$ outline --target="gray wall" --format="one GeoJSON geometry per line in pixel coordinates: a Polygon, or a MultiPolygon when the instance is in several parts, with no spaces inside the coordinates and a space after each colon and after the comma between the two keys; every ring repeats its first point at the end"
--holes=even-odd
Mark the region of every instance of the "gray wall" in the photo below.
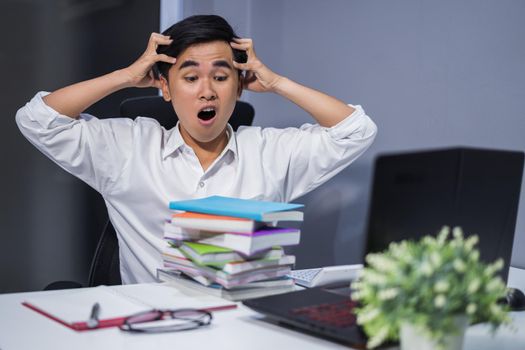
{"type": "MultiPolygon", "coordinates": [[[[350,103],[362,104],[380,128],[374,145],[363,157],[334,179],[301,199],[307,205],[301,246],[296,249],[299,267],[357,262],[361,256],[368,203],[372,161],[378,153],[462,145],[525,151],[525,2],[520,0],[423,1],[419,0],[379,1],[256,0],[216,1],[209,0],[196,2],[183,1],[184,15],[213,13],[224,15],[241,35],[253,38],[258,56],[272,69],[297,81],[326,92],[350,103]]],[[[304,111],[275,95],[246,93],[243,97],[256,107],[255,124],[265,126],[296,126],[311,120],[304,111]]],[[[525,187],[522,194],[512,261],[513,266],[525,267],[525,187]]]]}

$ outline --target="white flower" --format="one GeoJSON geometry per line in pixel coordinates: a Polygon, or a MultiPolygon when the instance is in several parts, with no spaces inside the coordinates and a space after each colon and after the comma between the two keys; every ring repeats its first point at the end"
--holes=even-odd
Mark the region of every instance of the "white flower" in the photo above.
{"type": "Polygon", "coordinates": [[[501,282],[499,278],[495,278],[488,282],[485,288],[487,292],[493,292],[497,290],[501,285],[501,282]]]}
{"type": "Polygon", "coordinates": [[[466,270],[466,266],[465,264],[461,259],[457,258],[453,261],[453,267],[457,272],[461,273],[465,271],[466,270]]]}
{"type": "Polygon", "coordinates": [[[438,267],[441,266],[442,263],[442,259],[440,255],[436,252],[432,252],[430,256],[430,259],[434,267],[438,267]]]}
{"type": "Polygon", "coordinates": [[[461,228],[462,227],[454,227],[453,230],[453,237],[457,239],[462,239],[463,237],[463,232],[461,228]]]}
{"type": "Polygon", "coordinates": [[[446,240],[450,232],[450,228],[447,226],[443,226],[441,230],[438,235],[437,241],[442,245],[446,240]]]}
{"type": "Polygon", "coordinates": [[[478,261],[479,257],[479,251],[477,250],[473,250],[475,251],[472,251],[469,255],[470,260],[474,261],[478,261]]]}
{"type": "Polygon", "coordinates": [[[477,309],[477,306],[475,304],[471,303],[469,303],[466,309],[467,314],[471,315],[475,313],[477,309]]]}
{"type": "Polygon", "coordinates": [[[485,274],[485,276],[492,276],[496,271],[501,270],[501,269],[503,266],[503,259],[499,258],[501,259],[495,260],[497,261],[493,263],[486,267],[484,272],[485,274]]]}
{"type": "Polygon", "coordinates": [[[434,305],[438,308],[442,308],[446,303],[446,299],[444,295],[440,294],[439,295],[438,294],[434,300],[434,305]]]}
{"type": "Polygon", "coordinates": [[[379,299],[382,300],[389,300],[394,298],[399,294],[399,290],[396,288],[389,288],[387,289],[386,289],[379,291],[378,296],[379,299]]]}
{"type": "Polygon", "coordinates": [[[481,282],[479,278],[474,278],[469,284],[467,288],[468,293],[471,294],[476,293],[479,289],[481,282]]]}
{"type": "Polygon", "coordinates": [[[351,299],[354,300],[360,300],[362,297],[362,293],[361,293],[357,291],[353,291],[351,294],[351,299]]]}
{"type": "Polygon", "coordinates": [[[503,266],[503,260],[500,258],[495,262],[487,266],[484,272],[484,273],[486,276],[490,276],[494,274],[496,271],[500,270],[503,266]]]}
{"type": "Polygon", "coordinates": [[[437,240],[430,236],[426,236],[422,239],[422,243],[425,245],[431,246],[435,244],[437,240]]]}
{"type": "Polygon", "coordinates": [[[361,289],[365,287],[365,284],[360,280],[356,280],[352,281],[351,285],[352,289],[357,289],[355,290],[361,289]]]}
{"type": "Polygon", "coordinates": [[[478,243],[479,239],[480,238],[476,235],[471,235],[465,242],[465,247],[467,251],[473,250],[471,249],[478,243]]]}
{"type": "Polygon", "coordinates": [[[390,243],[389,248],[389,250],[393,257],[397,258],[398,259],[402,258],[405,254],[405,252],[403,248],[398,244],[392,243],[390,243]]]}
{"type": "Polygon", "coordinates": [[[385,284],[387,281],[387,277],[372,270],[365,270],[365,272],[363,276],[364,281],[370,283],[370,284],[381,285],[385,284]]]}
{"type": "Polygon", "coordinates": [[[491,304],[490,306],[490,310],[493,315],[496,316],[497,316],[502,313],[502,310],[500,306],[496,304],[491,304]]]}
{"type": "Polygon", "coordinates": [[[500,258],[496,260],[493,264],[495,271],[498,271],[502,269],[504,265],[504,262],[502,258],[500,258]]]}
{"type": "Polygon", "coordinates": [[[431,276],[433,274],[434,270],[430,263],[429,263],[426,261],[425,261],[420,265],[420,269],[423,275],[427,276],[431,276]]]}
{"type": "Polygon", "coordinates": [[[434,291],[439,292],[437,293],[442,293],[447,292],[450,286],[448,282],[444,280],[440,280],[436,282],[434,286],[434,291]]]}
{"type": "Polygon", "coordinates": [[[391,271],[396,270],[396,266],[395,261],[389,258],[384,255],[378,254],[369,254],[367,257],[367,262],[373,267],[379,271],[387,272],[391,271]]]}
{"type": "Polygon", "coordinates": [[[376,308],[373,309],[365,311],[367,312],[362,313],[357,316],[357,321],[359,324],[363,324],[368,322],[380,315],[380,310],[376,308]]]}
{"type": "Polygon", "coordinates": [[[368,340],[367,345],[369,348],[373,348],[378,346],[379,345],[385,340],[388,333],[389,329],[386,325],[385,327],[383,327],[378,331],[368,340]]]}

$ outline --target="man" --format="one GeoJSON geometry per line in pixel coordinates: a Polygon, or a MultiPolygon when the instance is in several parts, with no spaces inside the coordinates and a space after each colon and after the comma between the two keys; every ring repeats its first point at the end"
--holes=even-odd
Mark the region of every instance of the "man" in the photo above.
{"type": "Polygon", "coordinates": [[[163,223],[169,216],[168,201],[217,195],[275,201],[290,201],[316,188],[347,166],[367,149],[375,137],[376,127],[360,106],[351,106],[325,94],[303,86],[273,72],[258,59],[251,40],[238,38],[225,20],[218,16],[193,16],[175,24],[161,35],[153,32],[143,55],[129,67],[49,93],[41,92],[17,112],[16,120],[22,133],[39,149],[67,171],[80,178],[102,194],[105,200],[110,218],[119,238],[122,283],[149,282],[154,280],[156,269],[162,266],[163,223]],[[235,133],[227,123],[243,89],[259,92],[274,92],[293,102],[311,114],[318,124],[286,129],[242,127],[235,133]],[[164,99],[171,102],[179,118],[178,126],[167,131],[154,120],[147,118],[128,119],[124,118],[100,120],[82,112],[100,99],[124,87],[153,87],[162,89],[164,99]],[[161,75],[157,80],[152,72],[157,64],[161,75]]]}

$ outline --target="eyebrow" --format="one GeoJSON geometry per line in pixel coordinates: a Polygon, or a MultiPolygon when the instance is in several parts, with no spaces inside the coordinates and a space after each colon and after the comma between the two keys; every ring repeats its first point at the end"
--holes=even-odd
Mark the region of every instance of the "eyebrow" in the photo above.
{"type": "MultiPolygon", "coordinates": [[[[188,67],[197,67],[201,64],[193,60],[186,60],[180,65],[179,70],[181,70],[188,67]]],[[[226,68],[232,70],[233,70],[230,64],[225,60],[218,60],[213,62],[213,66],[215,67],[219,67],[226,68]]]]}

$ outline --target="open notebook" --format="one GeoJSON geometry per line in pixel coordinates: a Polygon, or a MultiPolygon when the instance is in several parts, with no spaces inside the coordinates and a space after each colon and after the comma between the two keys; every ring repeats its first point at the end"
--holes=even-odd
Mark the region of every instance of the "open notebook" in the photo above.
{"type": "Polygon", "coordinates": [[[235,308],[236,304],[204,293],[183,291],[174,288],[164,284],[137,284],[114,287],[102,286],[60,292],[46,293],[40,293],[29,297],[21,304],[41,314],[70,328],[78,331],[92,329],[87,326],[87,322],[90,316],[92,306],[96,303],[100,304],[99,324],[97,328],[120,326],[126,317],[136,313],[153,309],[168,309],[191,308],[210,311],[217,311],[235,308]]]}

